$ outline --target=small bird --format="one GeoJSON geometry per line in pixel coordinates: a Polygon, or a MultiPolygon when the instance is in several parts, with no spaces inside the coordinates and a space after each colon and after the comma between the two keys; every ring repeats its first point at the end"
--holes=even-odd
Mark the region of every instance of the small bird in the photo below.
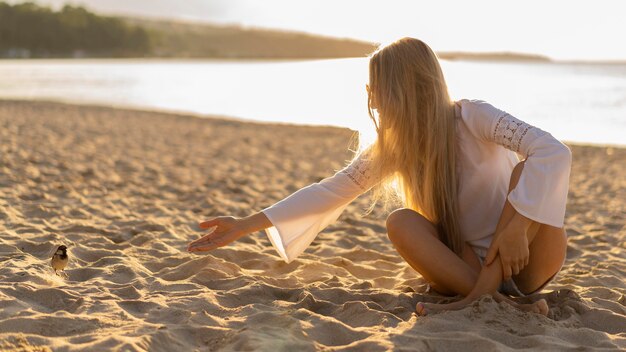
{"type": "Polygon", "coordinates": [[[60,245],[55,252],[52,257],[51,261],[51,265],[57,275],[58,275],[57,271],[61,270],[62,272],[67,265],[69,260],[67,252],[67,247],[64,245],[60,245]]]}

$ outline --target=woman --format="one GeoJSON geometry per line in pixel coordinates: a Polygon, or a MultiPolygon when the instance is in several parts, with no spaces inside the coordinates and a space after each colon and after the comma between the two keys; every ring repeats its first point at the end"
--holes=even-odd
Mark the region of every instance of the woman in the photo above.
{"type": "Polygon", "coordinates": [[[548,133],[526,123],[481,100],[451,100],[437,56],[424,42],[413,38],[403,38],[371,53],[369,62],[368,109],[377,131],[376,141],[367,147],[361,146],[350,164],[330,177],[301,189],[260,212],[245,218],[220,217],[201,223],[200,228],[216,228],[213,232],[189,244],[188,251],[204,251],[223,246],[247,234],[264,229],[276,250],[286,262],[290,262],[305,250],[321,230],[336,220],[350,202],[364,192],[373,189],[371,211],[378,200],[384,198],[386,207],[391,199],[399,199],[405,207],[391,212],[386,221],[389,238],[400,255],[427,280],[433,290],[445,295],[462,295],[464,299],[448,304],[417,303],[416,312],[421,315],[438,310],[460,309],[484,294],[492,294],[497,301],[504,300],[521,309],[547,315],[548,307],[544,299],[530,304],[517,304],[505,295],[522,296],[538,292],[551,281],[560,270],[565,260],[567,236],[563,225],[571,162],[571,150],[548,133]]]}

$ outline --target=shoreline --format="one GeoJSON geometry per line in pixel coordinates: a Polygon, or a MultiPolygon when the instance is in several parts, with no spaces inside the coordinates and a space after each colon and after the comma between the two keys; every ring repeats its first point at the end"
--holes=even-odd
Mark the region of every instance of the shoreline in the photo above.
{"type": "Polygon", "coordinates": [[[246,124],[275,125],[279,127],[283,126],[297,128],[332,129],[347,130],[357,132],[349,128],[332,125],[300,124],[288,122],[272,121],[263,121],[228,115],[208,114],[177,110],[172,110],[155,108],[120,105],[110,105],[95,103],[78,103],[69,101],[29,99],[0,98],[0,103],[35,104],[61,105],[69,107],[80,107],[107,110],[105,109],[121,111],[132,113],[149,113],[164,116],[168,115],[174,118],[190,119],[211,120],[226,122],[232,122],[246,124]]]}
{"type": "MultiPolygon", "coordinates": [[[[100,109],[110,109],[130,112],[143,113],[150,113],[162,115],[170,115],[177,118],[191,118],[217,120],[244,123],[267,125],[274,125],[280,127],[285,126],[311,128],[326,128],[343,130],[347,130],[353,132],[358,132],[350,128],[332,125],[302,124],[289,122],[271,121],[263,121],[228,115],[222,115],[198,113],[180,110],[174,110],[124,105],[109,105],[97,103],[88,103],[90,102],[80,103],[67,101],[40,99],[24,99],[0,98],[0,104],[5,103],[34,104],[42,104],[61,105],[100,109]]],[[[561,140],[564,144],[585,147],[610,148],[625,149],[626,144],[599,143],[561,140]]]]}

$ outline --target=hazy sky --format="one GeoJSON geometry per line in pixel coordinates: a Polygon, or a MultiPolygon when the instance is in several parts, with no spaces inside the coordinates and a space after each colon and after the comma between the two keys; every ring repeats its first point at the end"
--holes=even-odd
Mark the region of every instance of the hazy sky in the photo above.
{"type": "Polygon", "coordinates": [[[460,0],[403,1],[397,0],[376,1],[364,0],[107,0],[39,0],[38,3],[58,6],[64,3],[82,4],[95,11],[105,13],[120,13],[154,17],[183,19],[262,27],[289,29],[326,35],[355,38],[376,42],[388,42],[404,36],[417,37],[427,42],[435,51],[510,51],[541,54],[558,59],[593,59],[626,60],[626,0],[600,0],[590,1],[568,0],[527,0],[523,1],[485,0],[466,1],[460,0]]]}

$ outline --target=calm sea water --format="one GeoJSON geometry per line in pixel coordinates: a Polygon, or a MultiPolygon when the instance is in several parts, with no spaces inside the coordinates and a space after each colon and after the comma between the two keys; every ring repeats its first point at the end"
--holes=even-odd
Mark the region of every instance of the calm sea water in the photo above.
{"type": "MultiPolygon", "coordinates": [[[[319,125],[335,125],[368,131],[373,128],[366,109],[367,58],[290,61],[234,61],[212,60],[189,61],[143,60],[0,60],[0,98],[38,99],[168,110],[173,111],[226,115],[245,119],[319,125]]],[[[451,93],[455,99],[466,98],[483,99],[525,121],[550,132],[559,139],[579,142],[626,145],[626,65],[612,65],[441,61],[451,93]]]]}

